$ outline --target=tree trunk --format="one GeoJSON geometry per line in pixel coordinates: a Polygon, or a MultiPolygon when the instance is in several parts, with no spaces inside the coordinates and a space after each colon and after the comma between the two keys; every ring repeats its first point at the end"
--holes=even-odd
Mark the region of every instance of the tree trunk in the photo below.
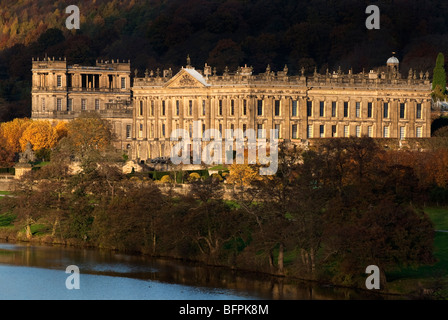
{"type": "Polygon", "coordinates": [[[155,254],[156,250],[156,234],[157,233],[153,232],[153,254],[155,254]]]}
{"type": "Polygon", "coordinates": [[[59,223],[59,218],[57,217],[54,222],[53,225],[52,232],[51,236],[54,237],[56,233],[56,227],[59,223]]]}
{"type": "Polygon", "coordinates": [[[310,251],[311,268],[311,274],[312,278],[314,278],[315,270],[315,253],[313,248],[311,248],[310,251]]]}
{"type": "Polygon", "coordinates": [[[274,269],[275,271],[273,260],[274,262],[272,250],[270,250],[269,253],[269,266],[272,274],[273,272],[274,274],[274,269]]]}
{"type": "Polygon", "coordinates": [[[284,246],[281,242],[279,246],[278,261],[278,273],[282,275],[283,275],[284,269],[284,246]]]}
{"type": "Polygon", "coordinates": [[[29,223],[26,227],[26,237],[29,241],[32,237],[32,234],[31,229],[29,223]]]}

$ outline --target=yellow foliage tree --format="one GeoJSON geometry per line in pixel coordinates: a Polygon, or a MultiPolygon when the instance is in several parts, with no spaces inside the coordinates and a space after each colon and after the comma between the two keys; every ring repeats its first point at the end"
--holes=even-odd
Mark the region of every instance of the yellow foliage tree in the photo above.
{"type": "Polygon", "coordinates": [[[67,125],[67,136],[69,139],[72,149],[78,154],[83,155],[91,150],[104,151],[109,147],[113,137],[110,123],[98,116],[90,115],[92,116],[84,116],[71,121],[67,125]]]}
{"type": "Polygon", "coordinates": [[[30,125],[25,129],[19,141],[21,146],[21,150],[24,151],[28,142],[30,142],[33,147],[33,151],[37,151],[45,149],[49,150],[54,147],[58,141],[58,137],[56,129],[49,121],[41,120],[32,121],[30,125]]]}
{"type": "Polygon", "coordinates": [[[226,179],[228,183],[232,183],[238,185],[242,185],[246,186],[250,185],[253,181],[261,179],[259,173],[258,175],[258,170],[255,166],[246,164],[232,164],[230,167],[230,172],[226,179]]]}
{"type": "Polygon", "coordinates": [[[67,122],[63,121],[58,121],[60,122],[53,123],[54,129],[56,130],[57,138],[58,136],[58,141],[62,138],[68,135],[68,129],[67,122]]]}
{"type": "Polygon", "coordinates": [[[23,134],[27,127],[31,125],[32,120],[25,118],[17,118],[11,121],[3,123],[0,128],[1,134],[4,137],[6,145],[5,147],[8,151],[12,153],[16,153],[22,151],[20,140],[23,134]]]}

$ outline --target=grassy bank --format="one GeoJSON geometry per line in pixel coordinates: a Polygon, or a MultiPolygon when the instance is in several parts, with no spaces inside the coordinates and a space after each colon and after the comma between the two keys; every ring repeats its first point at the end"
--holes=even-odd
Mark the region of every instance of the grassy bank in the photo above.
{"type": "MultiPolygon", "coordinates": [[[[398,271],[392,272],[386,274],[387,282],[386,292],[396,294],[411,295],[422,298],[437,298],[448,299],[448,233],[442,232],[436,232],[434,240],[434,254],[437,261],[432,265],[423,266],[415,268],[404,268],[398,271]]],[[[83,246],[92,246],[90,242],[86,242],[71,240],[62,240],[51,236],[52,231],[46,220],[39,220],[31,226],[31,231],[33,235],[31,242],[50,244],[61,244],[83,246]]],[[[0,214],[0,238],[12,241],[28,241],[25,237],[24,231],[22,227],[14,224],[15,216],[10,213],[0,214]]],[[[448,230],[448,207],[428,207],[424,209],[433,223],[436,230],[448,230]]],[[[294,251],[285,251],[285,267],[292,265],[297,258],[298,253],[294,251]]],[[[228,204],[238,205],[229,200],[228,204]]],[[[274,256],[278,254],[275,249],[274,256]]]]}
{"type": "Polygon", "coordinates": [[[435,230],[440,230],[435,232],[434,245],[434,255],[437,260],[436,263],[430,266],[423,266],[415,268],[403,268],[402,270],[387,274],[390,291],[399,293],[413,291],[418,295],[433,295],[437,298],[448,299],[448,232],[443,232],[448,230],[448,207],[426,207],[425,211],[429,216],[434,225],[435,230]]]}

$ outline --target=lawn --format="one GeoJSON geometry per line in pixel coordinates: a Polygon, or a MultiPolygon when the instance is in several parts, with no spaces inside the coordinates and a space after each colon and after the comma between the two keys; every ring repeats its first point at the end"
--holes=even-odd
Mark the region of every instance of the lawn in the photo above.
{"type": "MultiPolygon", "coordinates": [[[[436,232],[434,240],[434,255],[437,261],[432,265],[421,266],[416,268],[403,268],[402,270],[393,272],[387,274],[387,280],[396,291],[405,291],[416,284],[422,285],[422,287],[431,287],[435,283],[436,279],[442,279],[446,283],[448,280],[448,233],[442,232],[436,232]]],[[[425,211],[433,222],[434,224],[435,230],[448,230],[448,207],[426,207],[425,211]]]]}
{"type": "Polygon", "coordinates": [[[447,230],[448,232],[448,208],[446,207],[426,207],[425,211],[433,222],[436,230],[447,230]]]}

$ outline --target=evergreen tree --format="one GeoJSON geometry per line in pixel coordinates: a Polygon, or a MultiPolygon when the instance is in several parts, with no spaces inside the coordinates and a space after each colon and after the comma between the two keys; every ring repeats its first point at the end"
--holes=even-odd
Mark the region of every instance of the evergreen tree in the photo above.
{"type": "Polygon", "coordinates": [[[441,91],[442,92],[437,92],[437,98],[440,94],[445,97],[446,87],[446,74],[444,66],[444,55],[441,53],[439,53],[436,60],[436,65],[434,69],[433,76],[432,89],[434,92],[437,87],[437,91],[441,91]]]}

